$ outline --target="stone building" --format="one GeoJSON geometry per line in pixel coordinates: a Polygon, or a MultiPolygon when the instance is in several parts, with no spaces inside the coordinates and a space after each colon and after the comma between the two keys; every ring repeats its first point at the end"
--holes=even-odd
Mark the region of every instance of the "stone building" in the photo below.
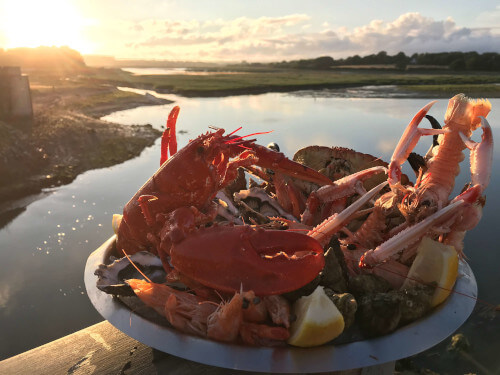
{"type": "Polygon", "coordinates": [[[13,125],[20,126],[29,130],[32,126],[33,122],[33,110],[28,76],[21,74],[20,67],[0,67],[0,120],[13,125]]]}

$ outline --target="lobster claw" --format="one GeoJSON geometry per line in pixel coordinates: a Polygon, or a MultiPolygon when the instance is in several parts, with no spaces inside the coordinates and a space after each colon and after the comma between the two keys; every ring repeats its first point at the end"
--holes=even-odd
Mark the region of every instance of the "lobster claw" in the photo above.
{"type": "Polygon", "coordinates": [[[278,171],[290,176],[315,183],[321,186],[332,184],[331,179],[313,169],[289,159],[282,153],[257,144],[253,144],[252,149],[256,154],[259,159],[258,165],[262,167],[278,171]]]}
{"type": "Polygon", "coordinates": [[[324,267],[323,249],[317,241],[307,235],[295,232],[262,229],[246,225],[242,226],[215,226],[208,228],[202,228],[191,234],[185,239],[173,245],[170,251],[172,265],[183,274],[209,287],[222,291],[234,293],[242,290],[253,290],[255,294],[261,296],[285,293],[300,288],[313,280],[324,267]]]}

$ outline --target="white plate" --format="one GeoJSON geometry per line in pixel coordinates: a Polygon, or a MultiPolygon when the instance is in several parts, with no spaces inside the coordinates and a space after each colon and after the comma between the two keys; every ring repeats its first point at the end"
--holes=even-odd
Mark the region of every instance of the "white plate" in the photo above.
{"type": "Polygon", "coordinates": [[[257,347],[221,343],[181,333],[171,328],[159,325],[145,319],[131,311],[124,305],[109,295],[96,288],[97,277],[94,273],[100,263],[108,263],[109,256],[114,250],[115,237],[113,236],[90,255],[87,261],[84,277],[88,296],[98,312],[114,326],[129,336],[155,349],[186,359],[209,365],[239,370],[282,373],[304,373],[337,371],[378,365],[414,355],[434,346],[455,332],[470,315],[475,305],[477,293],[477,283],[467,262],[460,262],[458,278],[454,288],[455,292],[431,314],[399,329],[391,334],[367,340],[338,345],[327,345],[311,348],[281,347],[277,348],[257,347]]]}

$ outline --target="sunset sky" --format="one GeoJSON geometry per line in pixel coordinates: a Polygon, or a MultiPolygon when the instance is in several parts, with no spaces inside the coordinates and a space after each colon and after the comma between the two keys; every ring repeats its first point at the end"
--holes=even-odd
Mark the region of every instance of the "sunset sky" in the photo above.
{"type": "Polygon", "coordinates": [[[464,51],[500,52],[500,6],[498,1],[491,0],[419,1],[392,1],[332,0],[328,1],[264,0],[242,1],[212,0],[208,1],[180,0],[163,1],[155,0],[0,0],[0,48],[68,45],[84,54],[101,54],[118,58],[217,61],[279,61],[328,55],[335,58],[376,53],[385,49],[390,55],[402,51],[410,55],[417,52],[464,51]]]}

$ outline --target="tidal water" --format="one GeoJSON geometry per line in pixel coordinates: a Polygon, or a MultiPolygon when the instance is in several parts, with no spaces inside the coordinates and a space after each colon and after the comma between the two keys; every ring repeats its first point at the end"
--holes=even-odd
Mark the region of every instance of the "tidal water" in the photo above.
{"type": "Polygon", "coordinates": [[[218,74],[216,75],[227,74],[237,74],[232,72],[221,72],[211,71],[195,70],[191,70],[187,68],[122,68],[122,70],[133,74],[134,75],[211,75],[218,74]]]}
{"type": "MultiPolygon", "coordinates": [[[[83,276],[86,259],[101,244],[112,235],[111,221],[113,213],[121,213],[123,206],[143,183],[152,175],[159,165],[160,148],[158,140],[155,145],[143,151],[139,157],[113,167],[85,172],[69,185],[45,191],[41,197],[27,206],[25,210],[0,230],[0,360],[38,346],[79,330],[102,320],[86,296],[83,276]]],[[[273,130],[273,133],[257,136],[258,142],[265,145],[275,141],[287,156],[291,157],[296,150],[309,145],[342,146],[374,155],[388,161],[405,127],[417,111],[431,99],[404,99],[344,98],[313,92],[309,94],[271,94],[210,98],[185,98],[168,95],[158,95],[176,101],[172,104],[146,107],[122,111],[106,116],[105,120],[126,124],[150,124],[162,130],[170,109],[175,105],[182,107],[177,123],[179,147],[213,126],[224,128],[229,132],[241,126],[239,133],[244,134],[273,130]]],[[[497,240],[500,184],[500,146],[493,153],[493,170],[482,221],[465,239],[465,252],[477,280],[480,299],[495,305],[500,302],[500,254],[497,240]]],[[[492,99],[493,110],[489,117],[495,139],[500,139],[500,99],[492,99]]],[[[461,166],[461,173],[457,180],[455,191],[459,191],[470,178],[467,156],[461,166]]],[[[448,100],[439,100],[430,113],[442,122],[448,100]]],[[[431,137],[421,139],[416,151],[425,154],[431,142],[431,137]]],[[[482,132],[478,131],[473,138],[478,141],[482,132]]],[[[414,176],[406,166],[404,172],[414,176]]]]}

